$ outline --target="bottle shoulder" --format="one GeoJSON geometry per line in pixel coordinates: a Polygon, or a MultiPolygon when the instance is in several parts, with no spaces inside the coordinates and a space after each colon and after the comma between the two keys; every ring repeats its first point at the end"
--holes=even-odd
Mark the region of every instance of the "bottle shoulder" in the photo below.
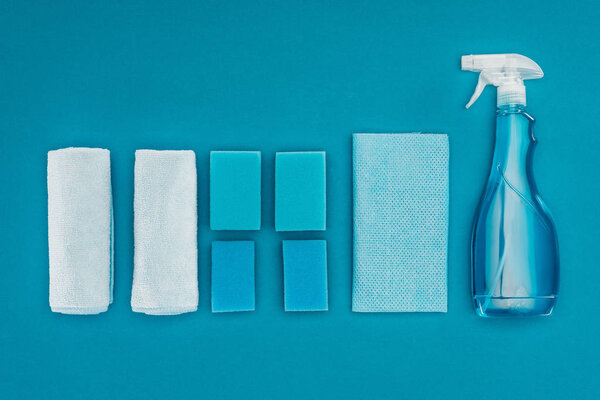
{"type": "Polygon", "coordinates": [[[519,185],[519,182],[514,182],[503,174],[501,169],[497,168],[492,173],[488,181],[483,195],[481,199],[479,214],[497,214],[501,210],[512,209],[514,214],[519,209],[536,216],[546,227],[550,231],[554,230],[554,224],[553,219],[548,207],[535,187],[525,186],[526,190],[523,190],[523,185],[519,185]]]}

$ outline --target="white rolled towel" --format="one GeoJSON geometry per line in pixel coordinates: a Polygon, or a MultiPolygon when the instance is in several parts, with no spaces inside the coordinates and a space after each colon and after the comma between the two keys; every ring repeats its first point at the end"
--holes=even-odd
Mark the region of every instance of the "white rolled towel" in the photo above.
{"type": "Polygon", "coordinates": [[[133,311],[155,315],[170,315],[196,311],[198,304],[197,251],[197,184],[195,155],[193,151],[171,151],[137,150],[135,156],[134,213],[134,271],[131,304],[133,311]]]}
{"type": "Polygon", "coordinates": [[[112,238],[113,232],[110,154],[109,150],[94,148],[67,148],[48,152],[47,176],[48,196],[49,284],[49,302],[52,311],[67,314],[97,314],[105,311],[112,302],[113,286],[112,238]]]}

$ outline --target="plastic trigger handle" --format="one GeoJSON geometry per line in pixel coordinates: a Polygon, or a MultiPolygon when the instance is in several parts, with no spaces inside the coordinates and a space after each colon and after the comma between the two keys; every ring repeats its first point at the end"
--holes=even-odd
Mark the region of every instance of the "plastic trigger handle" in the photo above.
{"type": "Polygon", "coordinates": [[[468,109],[477,100],[487,85],[490,83],[487,77],[485,72],[481,72],[479,76],[478,82],[474,92],[471,98],[464,108],[468,109]]]}

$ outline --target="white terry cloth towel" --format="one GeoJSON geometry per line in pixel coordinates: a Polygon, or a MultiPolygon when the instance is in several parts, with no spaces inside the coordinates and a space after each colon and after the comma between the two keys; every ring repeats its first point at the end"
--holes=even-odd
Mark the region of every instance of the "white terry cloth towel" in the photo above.
{"type": "Polygon", "coordinates": [[[110,154],[109,150],[96,148],[66,148],[48,152],[47,175],[48,197],[49,285],[49,302],[52,311],[67,314],[96,314],[106,311],[112,302],[113,286],[113,270],[112,253],[113,231],[110,154]]]}
{"type": "Polygon", "coordinates": [[[135,154],[134,213],[134,271],[131,304],[133,311],[154,315],[172,315],[196,311],[198,306],[197,249],[197,182],[195,152],[191,151],[171,151],[137,150],[135,154]]]}

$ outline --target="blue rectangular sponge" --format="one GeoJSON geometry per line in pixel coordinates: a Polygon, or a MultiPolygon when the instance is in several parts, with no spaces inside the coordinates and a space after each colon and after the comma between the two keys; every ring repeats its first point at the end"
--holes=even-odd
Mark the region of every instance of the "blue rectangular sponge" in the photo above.
{"type": "Polygon", "coordinates": [[[352,309],[356,312],[447,312],[448,181],[449,150],[447,134],[434,134],[412,133],[408,134],[353,134],[353,198],[354,220],[352,309]]]}
{"type": "Polygon", "coordinates": [[[326,311],[328,307],[327,274],[327,248],[325,240],[283,240],[284,288],[285,311],[326,311]]]}
{"type": "Polygon", "coordinates": [[[326,157],[325,152],[277,152],[276,157],[276,176],[275,225],[277,231],[318,231],[326,229],[326,157]]]}
{"type": "Polygon", "coordinates": [[[211,151],[210,156],[210,226],[212,230],[259,230],[261,226],[261,153],[257,151],[211,151]]]}
{"type": "Polygon", "coordinates": [[[254,311],[255,307],[255,244],[251,241],[213,241],[212,246],[212,312],[254,311]]]}

